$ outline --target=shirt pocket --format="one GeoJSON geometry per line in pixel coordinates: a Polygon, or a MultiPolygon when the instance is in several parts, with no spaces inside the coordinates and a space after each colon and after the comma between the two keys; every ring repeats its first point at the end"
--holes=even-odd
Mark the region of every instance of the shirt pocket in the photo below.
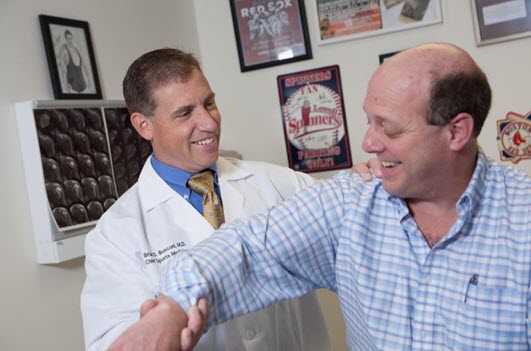
{"type": "Polygon", "coordinates": [[[503,288],[480,285],[470,285],[466,296],[459,303],[458,310],[452,334],[449,338],[454,340],[454,350],[528,350],[526,335],[527,327],[527,292],[509,288],[503,288]]]}

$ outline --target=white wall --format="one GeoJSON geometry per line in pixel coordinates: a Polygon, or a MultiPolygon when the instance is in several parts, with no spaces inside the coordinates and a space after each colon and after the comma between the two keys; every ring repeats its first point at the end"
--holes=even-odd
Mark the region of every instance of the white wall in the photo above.
{"type": "MultiPolygon", "coordinates": [[[[478,48],[475,43],[470,4],[468,0],[442,0],[444,23],[421,28],[322,46],[317,45],[315,0],[304,0],[305,4],[313,51],[313,59],[244,73],[240,72],[234,34],[228,1],[195,0],[196,15],[203,69],[213,88],[223,116],[222,148],[237,150],[246,159],[261,160],[287,166],[286,146],[284,140],[276,79],[277,75],[335,64],[340,66],[351,149],[354,162],[367,159],[368,155],[361,150],[361,143],[366,123],[366,118],[362,108],[366,86],[371,74],[378,66],[378,55],[433,41],[445,41],[454,43],[466,49],[486,72],[492,85],[494,97],[492,109],[479,140],[488,155],[499,160],[496,144],[496,120],[504,118],[507,112],[512,111],[524,114],[531,110],[529,87],[531,82],[531,66],[528,61],[531,54],[531,37],[478,48]]],[[[333,294],[320,292],[319,296],[333,337],[333,350],[345,350],[344,339],[344,326],[333,294]]],[[[523,161],[517,165],[531,175],[531,161],[523,161]]],[[[313,173],[316,177],[326,177],[336,172],[313,173]]]]}
{"type": "Polygon", "coordinates": [[[143,52],[165,46],[179,46],[191,51],[198,52],[193,5],[192,1],[159,0],[155,2],[139,0],[88,1],[50,0],[0,0],[0,139],[2,143],[0,154],[0,222],[2,226],[0,238],[0,350],[83,350],[83,338],[81,316],[79,310],[79,296],[85,276],[82,258],[62,264],[45,266],[34,264],[35,251],[29,219],[29,211],[15,121],[14,102],[35,99],[54,99],[38,21],[38,13],[89,21],[104,94],[108,99],[122,99],[121,82],[130,63],[143,52]]]}

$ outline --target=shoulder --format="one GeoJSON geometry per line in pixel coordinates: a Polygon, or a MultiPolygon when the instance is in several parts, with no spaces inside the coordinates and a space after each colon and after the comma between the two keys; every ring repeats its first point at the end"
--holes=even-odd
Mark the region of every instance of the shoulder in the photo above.
{"type": "Polygon", "coordinates": [[[138,183],[136,183],[121,196],[117,200],[102,216],[97,222],[95,227],[88,234],[86,240],[87,247],[96,242],[103,240],[108,241],[108,240],[113,241],[120,238],[127,233],[134,231],[137,226],[140,214],[140,208],[141,208],[138,191],[138,183]]]}
{"type": "Polygon", "coordinates": [[[531,223],[531,181],[525,172],[514,167],[510,166],[504,166],[492,160],[487,160],[484,172],[482,173],[483,189],[481,197],[481,207],[490,215],[501,216],[505,218],[510,218],[511,223],[519,228],[523,228],[530,236],[531,233],[528,228],[531,223]]]}
{"type": "Polygon", "coordinates": [[[289,168],[265,162],[257,161],[247,161],[231,158],[220,158],[220,162],[227,162],[249,175],[245,178],[248,180],[261,181],[267,181],[281,187],[285,186],[298,189],[301,189],[316,182],[314,178],[306,174],[299,172],[297,172],[289,168]]]}
{"type": "Polygon", "coordinates": [[[504,189],[507,195],[516,196],[520,196],[526,199],[528,204],[531,202],[531,180],[525,172],[513,166],[504,166],[493,160],[488,159],[486,163],[485,171],[483,175],[487,187],[493,188],[497,191],[504,189]]]}
{"type": "Polygon", "coordinates": [[[373,197],[378,195],[387,198],[391,195],[385,191],[382,185],[382,181],[374,177],[371,181],[365,181],[357,174],[352,173],[349,171],[341,171],[332,178],[333,182],[333,186],[337,186],[344,190],[352,193],[356,193],[360,195],[369,196],[373,197]]]}
{"type": "Polygon", "coordinates": [[[359,176],[348,171],[341,171],[334,176],[325,180],[320,181],[310,188],[309,193],[323,201],[331,202],[336,204],[340,204],[343,209],[349,208],[356,213],[363,212],[370,212],[376,202],[381,203],[387,203],[390,196],[383,188],[382,183],[380,179],[374,179],[369,182],[363,181],[359,176]]]}
{"type": "Polygon", "coordinates": [[[123,194],[119,197],[115,203],[104,213],[100,220],[107,220],[122,217],[126,217],[132,213],[136,213],[140,205],[140,197],[139,193],[140,187],[138,182],[137,182],[123,194]]]}

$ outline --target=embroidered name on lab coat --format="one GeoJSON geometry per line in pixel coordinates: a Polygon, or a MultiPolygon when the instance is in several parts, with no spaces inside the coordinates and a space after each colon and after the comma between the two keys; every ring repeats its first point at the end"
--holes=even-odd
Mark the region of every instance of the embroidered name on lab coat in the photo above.
{"type": "Polygon", "coordinates": [[[165,261],[178,253],[182,251],[187,251],[186,244],[183,240],[182,242],[177,242],[170,245],[161,249],[155,251],[145,252],[142,253],[142,257],[144,265],[149,265],[155,263],[161,263],[165,261]]]}

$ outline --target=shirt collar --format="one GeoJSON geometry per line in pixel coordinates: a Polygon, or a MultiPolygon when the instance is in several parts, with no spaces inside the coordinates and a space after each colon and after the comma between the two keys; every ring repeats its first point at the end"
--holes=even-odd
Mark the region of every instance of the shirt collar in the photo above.
{"type": "MultiPolygon", "coordinates": [[[[488,165],[488,161],[482,149],[478,145],[478,151],[475,168],[469,184],[459,199],[456,205],[456,209],[459,217],[464,221],[467,220],[472,212],[479,203],[485,188],[485,182],[484,177],[488,165]]],[[[398,213],[402,221],[410,214],[405,200],[396,196],[389,194],[384,190],[388,195],[388,200],[392,202],[398,213]]]]}
{"type": "MultiPolygon", "coordinates": [[[[156,172],[165,182],[177,185],[183,187],[187,188],[187,183],[191,176],[195,174],[186,171],[166,164],[157,159],[155,155],[152,153],[151,162],[152,166],[156,172]]],[[[218,184],[217,169],[216,164],[214,164],[208,168],[213,171],[215,183],[218,184]]]]}
{"type": "Polygon", "coordinates": [[[465,215],[468,217],[479,204],[486,187],[485,182],[485,177],[488,166],[488,161],[482,149],[478,145],[478,152],[476,160],[476,165],[471,179],[467,187],[456,204],[457,213],[461,218],[465,215]]]}

